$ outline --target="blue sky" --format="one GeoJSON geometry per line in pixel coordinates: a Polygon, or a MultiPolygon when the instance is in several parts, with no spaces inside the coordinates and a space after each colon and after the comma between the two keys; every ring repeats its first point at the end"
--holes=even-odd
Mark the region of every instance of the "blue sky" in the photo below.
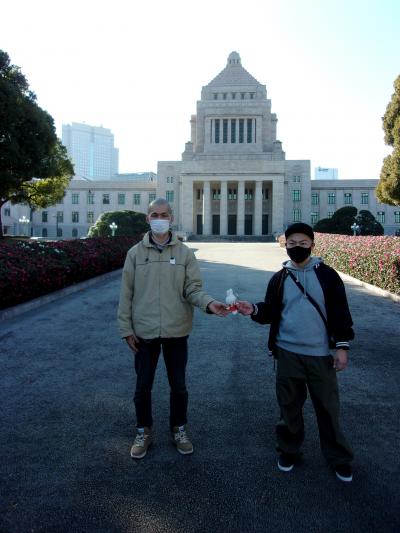
{"type": "Polygon", "coordinates": [[[156,170],[157,160],[178,160],[190,135],[189,116],[196,112],[196,102],[200,97],[201,89],[225,67],[228,54],[235,49],[241,55],[242,65],[265,86],[278,120],[278,134],[288,159],[311,159],[311,169],[317,166],[338,167],[340,178],[378,178],[383,157],[390,151],[384,144],[381,120],[393,91],[393,81],[400,73],[400,3],[396,0],[246,0],[203,0],[200,4],[179,0],[143,2],[132,1],[74,0],[14,0],[2,6],[2,29],[0,35],[0,48],[8,52],[13,63],[20,66],[38,97],[39,104],[50,112],[61,134],[61,123],[82,122],[111,128],[120,152],[120,172],[156,170]]]}

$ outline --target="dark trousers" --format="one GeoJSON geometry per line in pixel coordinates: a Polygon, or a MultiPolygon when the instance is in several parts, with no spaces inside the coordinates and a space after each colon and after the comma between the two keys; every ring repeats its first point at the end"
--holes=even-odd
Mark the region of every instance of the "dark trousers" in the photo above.
{"type": "Polygon", "coordinates": [[[187,415],[188,395],[185,380],[185,374],[188,355],[187,344],[187,336],[178,338],[159,338],[148,340],[140,339],[138,351],[135,355],[135,369],[137,377],[134,399],[137,419],[137,427],[151,427],[153,423],[151,393],[159,357],[162,348],[170,389],[170,427],[181,426],[187,424],[187,415]]]}
{"type": "Polygon", "coordinates": [[[300,355],[278,348],[277,353],[278,360],[276,386],[277,397],[281,413],[281,419],[276,426],[277,433],[278,449],[283,452],[298,455],[304,438],[304,423],[302,410],[307,396],[308,389],[316,414],[319,431],[321,450],[327,462],[332,465],[350,463],[353,458],[353,453],[339,427],[339,412],[340,408],[338,386],[332,356],[320,357],[300,355]]]}

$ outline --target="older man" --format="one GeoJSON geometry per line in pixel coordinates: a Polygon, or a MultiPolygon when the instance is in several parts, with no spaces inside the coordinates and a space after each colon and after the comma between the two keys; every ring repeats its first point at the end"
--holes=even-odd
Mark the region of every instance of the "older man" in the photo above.
{"type": "Polygon", "coordinates": [[[199,268],[193,251],[181,242],[170,229],[173,218],[170,205],[165,199],[159,198],[150,203],[146,220],[150,225],[150,230],[141,241],[128,251],[123,270],[118,315],[120,333],[134,353],[137,379],[134,399],[137,421],[136,435],[131,451],[131,456],[136,459],[143,458],[152,442],[152,423],[151,392],[159,356],[162,349],[170,387],[170,425],[173,443],[181,454],[192,454],[193,446],[188,437],[186,428],[188,397],[185,378],[188,355],[187,340],[192,327],[193,306],[197,306],[206,312],[224,316],[228,313],[225,305],[203,292],[199,268]]]}

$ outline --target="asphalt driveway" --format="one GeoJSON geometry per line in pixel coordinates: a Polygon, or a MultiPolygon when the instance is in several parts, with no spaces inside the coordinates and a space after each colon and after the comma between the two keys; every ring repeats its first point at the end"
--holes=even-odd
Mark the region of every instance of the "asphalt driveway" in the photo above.
{"type": "MultiPolygon", "coordinates": [[[[114,278],[15,318],[0,323],[0,478],[0,533],[33,532],[310,532],[400,532],[399,442],[400,374],[400,304],[373,294],[353,283],[345,283],[356,330],[349,368],[339,375],[342,405],[342,427],[355,452],[354,481],[350,484],[341,483],[327,468],[320,453],[315,419],[309,401],[305,408],[306,434],[303,464],[288,474],[277,471],[273,429],[277,418],[273,366],[266,349],[267,329],[242,316],[212,317],[197,311],[190,346],[188,373],[190,430],[195,448],[193,456],[180,456],[168,440],[168,388],[162,359],[159,366],[154,387],[155,444],[144,460],[135,463],[129,455],[135,424],[132,400],[134,385],[132,356],[117,334],[116,317],[120,280],[114,278]]],[[[232,288],[243,298],[255,301],[263,299],[267,281],[286,255],[275,243],[192,243],[200,262],[206,290],[217,298],[223,298],[226,289],[232,288]]]]}

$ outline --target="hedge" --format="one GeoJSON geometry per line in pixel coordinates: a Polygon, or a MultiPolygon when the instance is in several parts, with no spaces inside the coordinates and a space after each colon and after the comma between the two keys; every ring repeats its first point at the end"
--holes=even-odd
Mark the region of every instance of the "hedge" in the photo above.
{"type": "Polygon", "coordinates": [[[37,242],[26,240],[3,239],[0,243],[0,310],[65,287],[111,271],[122,267],[128,249],[134,244],[140,240],[141,236],[132,237],[94,238],[80,240],[37,242]]]}
{"type": "Polygon", "coordinates": [[[344,273],[348,274],[362,281],[400,295],[400,237],[388,236],[350,236],[333,234],[315,233],[315,248],[313,253],[322,257],[327,264],[344,273]]]}

